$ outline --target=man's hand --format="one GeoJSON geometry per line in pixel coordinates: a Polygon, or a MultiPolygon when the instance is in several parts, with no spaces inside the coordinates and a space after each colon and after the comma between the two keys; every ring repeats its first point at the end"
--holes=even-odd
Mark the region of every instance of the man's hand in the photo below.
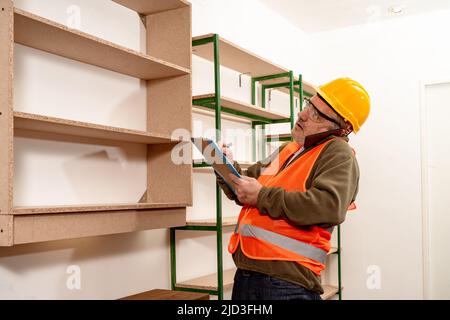
{"type": "Polygon", "coordinates": [[[226,144],[219,140],[218,145],[222,147],[221,148],[222,153],[226,156],[231,163],[235,162],[234,161],[233,154],[230,148],[228,147],[232,144],[226,144]]]}
{"type": "Polygon", "coordinates": [[[239,178],[232,174],[229,174],[230,179],[233,181],[238,199],[241,203],[248,204],[254,206],[256,206],[257,201],[259,193],[262,187],[262,185],[255,179],[250,177],[244,176],[239,178]]]}

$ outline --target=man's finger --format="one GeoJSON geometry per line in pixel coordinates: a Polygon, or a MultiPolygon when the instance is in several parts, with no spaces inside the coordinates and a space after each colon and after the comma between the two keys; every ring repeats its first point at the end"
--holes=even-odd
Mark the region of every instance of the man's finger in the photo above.
{"type": "Polygon", "coordinates": [[[230,180],[237,185],[241,184],[244,180],[231,173],[229,175],[230,180]]]}

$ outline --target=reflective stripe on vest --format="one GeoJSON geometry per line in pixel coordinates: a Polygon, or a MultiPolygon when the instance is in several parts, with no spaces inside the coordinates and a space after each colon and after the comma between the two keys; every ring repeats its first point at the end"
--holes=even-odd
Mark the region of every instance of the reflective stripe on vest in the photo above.
{"type": "Polygon", "coordinates": [[[245,224],[240,226],[239,231],[241,235],[246,237],[250,237],[262,240],[305,257],[319,262],[324,264],[328,253],[321,249],[316,247],[294,239],[281,235],[277,233],[260,228],[252,225],[245,224]]]}

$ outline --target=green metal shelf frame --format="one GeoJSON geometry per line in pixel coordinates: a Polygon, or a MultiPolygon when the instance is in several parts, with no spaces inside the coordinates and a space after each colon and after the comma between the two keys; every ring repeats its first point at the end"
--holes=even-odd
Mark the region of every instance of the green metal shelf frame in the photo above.
{"type": "MultiPolygon", "coordinates": [[[[172,290],[205,293],[218,296],[218,300],[223,300],[223,293],[224,289],[223,278],[223,252],[222,245],[223,241],[222,210],[222,191],[216,183],[216,226],[187,226],[171,228],[170,233],[171,286],[172,290]],[[216,232],[217,260],[217,290],[212,290],[193,288],[178,287],[176,279],[176,231],[184,231],[203,231],[216,232]]],[[[303,90],[302,75],[299,75],[299,80],[295,82],[292,70],[286,73],[270,75],[259,77],[252,77],[251,82],[251,101],[252,105],[256,105],[257,82],[288,77],[290,82],[281,82],[261,85],[261,108],[266,109],[265,96],[267,90],[273,88],[288,87],[290,92],[290,118],[275,120],[238,111],[221,106],[220,65],[219,38],[218,34],[214,34],[210,37],[192,41],[192,47],[212,43],[214,52],[214,70],[215,92],[214,97],[207,98],[193,99],[193,104],[208,108],[214,110],[216,135],[216,141],[221,140],[221,112],[226,113],[252,120],[253,157],[253,161],[256,161],[256,139],[255,130],[257,126],[261,126],[262,130],[261,144],[262,146],[261,159],[264,158],[266,142],[273,140],[265,138],[265,124],[290,123],[291,129],[294,127],[295,120],[294,107],[294,95],[298,92],[300,102],[303,100],[303,96],[312,96],[309,93],[303,90]]],[[[342,300],[341,285],[340,228],[338,225],[338,248],[336,253],[338,254],[339,284],[339,300],[342,300]]],[[[210,165],[205,162],[193,163],[193,167],[209,167],[210,165]]],[[[291,141],[291,138],[281,138],[276,141],[291,141]]],[[[302,107],[300,103],[300,111],[302,107]]]]}

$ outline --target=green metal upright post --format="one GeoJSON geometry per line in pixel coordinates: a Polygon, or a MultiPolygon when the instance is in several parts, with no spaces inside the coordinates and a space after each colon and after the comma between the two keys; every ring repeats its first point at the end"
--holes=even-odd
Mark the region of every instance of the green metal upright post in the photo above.
{"type": "MultiPolygon", "coordinates": [[[[254,121],[252,121],[252,161],[255,162],[256,162],[256,134],[255,129],[256,131],[256,125],[254,121]]],[[[252,77],[251,82],[251,101],[252,105],[256,106],[256,82],[255,78],[252,77]]]]}
{"type": "Polygon", "coordinates": [[[176,250],[175,235],[176,229],[171,227],[170,232],[170,253],[171,273],[171,289],[175,291],[176,281],[176,250]]]}
{"type": "Polygon", "coordinates": [[[302,111],[303,109],[303,89],[302,74],[299,74],[299,105],[300,103],[299,108],[299,110],[302,111]]]}
{"type": "MultiPolygon", "coordinates": [[[[265,139],[265,124],[261,125],[261,149],[260,160],[263,160],[265,157],[266,148],[265,139]]],[[[266,109],[266,89],[265,85],[262,85],[261,98],[261,107],[264,109],[266,109]]]]}
{"type": "Polygon", "coordinates": [[[290,71],[289,74],[289,82],[290,100],[290,107],[291,123],[290,121],[291,127],[291,131],[294,127],[295,122],[294,115],[294,80],[293,71],[290,71]]]}
{"type": "MultiPolygon", "coordinates": [[[[223,270],[222,235],[222,192],[218,184],[216,184],[216,229],[217,261],[217,269],[218,291],[218,300],[223,300],[223,270]]],[[[215,33],[213,42],[214,50],[214,67],[215,89],[215,119],[216,137],[216,141],[222,141],[221,130],[221,105],[220,74],[219,40],[219,36],[215,33]]]]}
{"type": "Polygon", "coordinates": [[[337,251],[338,257],[338,290],[339,300],[342,300],[342,286],[341,288],[342,283],[341,276],[342,278],[341,269],[341,231],[340,226],[339,224],[337,228],[338,230],[338,236],[337,234],[338,240],[337,238],[338,246],[338,253],[337,251]]]}

